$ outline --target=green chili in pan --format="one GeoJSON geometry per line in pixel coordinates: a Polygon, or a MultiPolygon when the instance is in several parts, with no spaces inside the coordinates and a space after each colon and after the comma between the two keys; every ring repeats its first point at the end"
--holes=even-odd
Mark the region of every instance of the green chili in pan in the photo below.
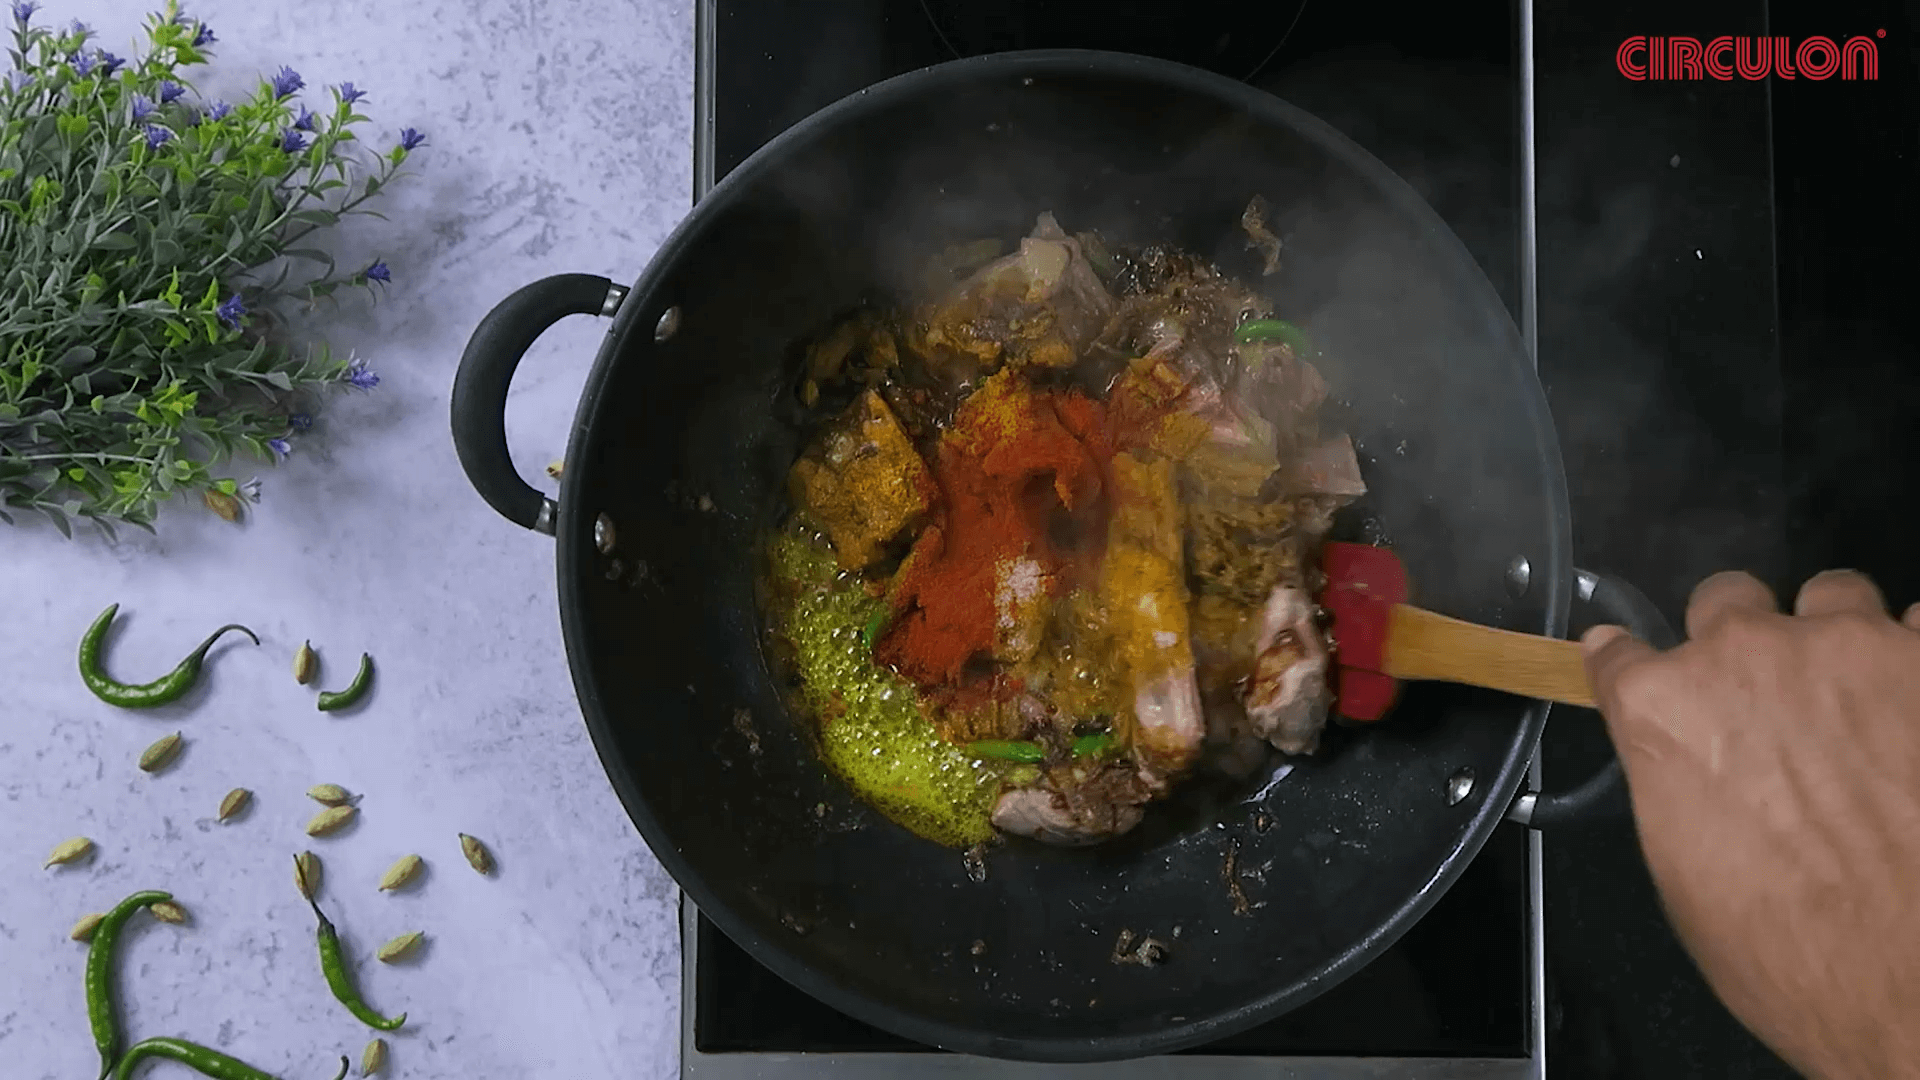
{"type": "Polygon", "coordinates": [[[117,603],[108,607],[89,628],[81,640],[78,657],[80,672],[87,688],[104,702],[126,708],[142,708],[163,705],[176,700],[188,691],[198,679],[207,653],[216,641],[230,631],[241,631],[259,645],[259,638],[247,627],[237,624],[222,626],[202,642],[167,675],[148,683],[136,685],[121,683],[110,678],[104,671],[103,644],[118,609],[117,603]]]}
{"type": "MultiPolygon", "coordinates": [[[[218,1051],[198,1044],[175,1038],[155,1037],[133,1044],[112,1073],[112,1080],[126,1080],[141,1062],[149,1058],[159,1058],[178,1062],[214,1080],[277,1080],[272,1075],[218,1051]]],[[[332,1080],[343,1080],[350,1067],[349,1059],[342,1056],[340,1070],[332,1080]]]]}
{"type": "Polygon", "coordinates": [[[1029,741],[983,740],[969,743],[966,748],[970,753],[982,757],[1032,764],[1043,762],[1044,749],[1037,743],[1029,741]]]}
{"type": "Polygon", "coordinates": [[[343,690],[323,692],[318,697],[317,708],[322,711],[332,711],[346,708],[356,703],[365,695],[371,684],[373,673],[373,667],[370,655],[363,652],[358,670],[352,682],[343,690]]]}
{"type": "MultiPolygon", "coordinates": [[[[966,749],[977,756],[1030,764],[1041,763],[1045,757],[1044,748],[1035,741],[981,740],[967,744],[966,749]]],[[[1104,752],[1114,744],[1110,733],[1099,733],[1077,738],[1072,745],[1072,755],[1079,757],[1095,755],[1104,752]]]]}
{"type": "Polygon", "coordinates": [[[1076,738],[1072,745],[1072,754],[1077,757],[1099,755],[1113,746],[1113,737],[1110,733],[1102,732],[1076,738]]]}
{"type": "Polygon", "coordinates": [[[1285,344],[1291,348],[1296,357],[1304,359],[1312,353],[1311,342],[1303,330],[1291,323],[1277,319],[1260,319],[1246,322],[1236,328],[1234,336],[1236,341],[1243,344],[1260,343],[1285,344]]]}
{"type": "Polygon", "coordinates": [[[885,607],[873,614],[862,630],[861,638],[863,645],[870,655],[873,651],[878,638],[887,625],[889,612],[885,607]]]}
{"type": "Polygon", "coordinates": [[[393,1018],[384,1017],[365,1003],[354,986],[335,927],[324,915],[315,902],[309,899],[318,922],[317,938],[322,971],[334,996],[360,1021],[378,1030],[391,1031],[400,1028],[406,1019],[405,1012],[393,1018]]]}
{"type": "Polygon", "coordinates": [[[113,963],[118,940],[126,923],[138,910],[172,899],[170,892],[148,890],[135,893],[122,901],[104,916],[91,938],[85,969],[85,996],[91,1029],[101,1058],[100,1076],[104,1078],[111,1072],[119,1055],[120,1033],[118,1029],[113,963]]]}

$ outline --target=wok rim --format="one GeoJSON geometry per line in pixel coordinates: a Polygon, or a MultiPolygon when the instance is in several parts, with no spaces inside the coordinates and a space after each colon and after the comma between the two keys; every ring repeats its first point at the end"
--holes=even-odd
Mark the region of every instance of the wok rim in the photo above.
{"type": "MultiPolygon", "coordinates": [[[[758,962],[811,997],[851,1017],[932,1048],[987,1057],[1055,1063],[1115,1061],[1163,1054],[1206,1044],[1283,1015],[1344,980],[1398,940],[1452,886],[1508,813],[1543,732],[1549,704],[1538,700],[1524,706],[1517,732],[1478,806],[1433,874],[1382,923],[1307,977],[1291,981],[1231,1008],[1149,1029],[1092,1037],[1063,1038],[1011,1036],[894,1007],[891,1003],[838,985],[802,956],[804,938],[759,931],[756,922],[720,900],[693,858],[676,847],[620,753],[590,659],[593,635],[584,611],[583,575],[592,569],[591,515],[579,470],[567,470],[562,479],[557,532],[556,575],[563,639],[577,698],[603,771],[648,848],[701,913],[758,962]]],[[[930,93],[945,85],[1022,75],[1093,73],[1152,82],[1219,101],[1267,125],[1288,129],[1369,179],[1394,213],[1418,227],[1439,255],[1509,330],[1511,376],[1524,381],[1524,418],[1534,424],[1548,479],[1542,496],[1549,519],[1543,565],[1536,561],[1534,579],[1546,592],[1545,635],[1564,639],[1573,595],[1570,510],[1564,465],[1546,396],[1510,312],[1456,234],[1402,178],[1342,132],[1277,96],[1242,82],[1176,62],[1102,50],[1050,49],[1017,51],[962,58],[905,73],[850,94],[783,131],[722,178],[671,232],[631,287],[588,374],[569,437],[567,460],[587,460],[585,448],[595,445],[602,400],[621,356],[653,334],[653,322],[671,301],[657,295],[674,265],[706,235],[708,223],[818,135],[905,95],[930,93]]]]}

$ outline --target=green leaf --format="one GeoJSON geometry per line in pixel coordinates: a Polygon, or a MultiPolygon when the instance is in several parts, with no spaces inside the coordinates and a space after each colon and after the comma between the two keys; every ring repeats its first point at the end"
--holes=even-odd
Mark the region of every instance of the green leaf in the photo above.
{"type": "Polygon", "coordinates": [[[330,226],[336,224],[339,220],[339,215],[332,211],[320,209],[298,211],[290,215],[290,220],[318,226],[330,226]]]}
{"type": "Polygon", "coordinates": [[[269,384],[282,391],[290,391],[292,387],[291,381],[285,372],[276,370],[268,373],[266,377],[269,384]]]}
{"type": "Polygon", "coordinates": [[[137,246],[133,238],[123,233],[114,232],[101,234],[94,239],[92,247],[96,249],[107,251],[130,251],[137,246]]]}

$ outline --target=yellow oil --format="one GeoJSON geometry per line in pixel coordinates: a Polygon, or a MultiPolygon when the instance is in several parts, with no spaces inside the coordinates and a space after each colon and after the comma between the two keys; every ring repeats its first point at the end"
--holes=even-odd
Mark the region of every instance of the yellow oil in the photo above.
{"type": "Polygon", "coordinates": [[[861,632],[883,602],[866,594],[857,578],[841,574],[829,546],[795,525],[777,534],[771,542],[771,568],[775,581],[776,629],[791,643],[805,699],[816,720],[819,747],[826,764],[869,803],[917,835],[942,844],[963,848],[993,838],[990,811],[1002,783],[1002,767],[996,762],[974,760],[960,748],[941,739],[924,713],[912,684],[873,662],[861,632]]]}

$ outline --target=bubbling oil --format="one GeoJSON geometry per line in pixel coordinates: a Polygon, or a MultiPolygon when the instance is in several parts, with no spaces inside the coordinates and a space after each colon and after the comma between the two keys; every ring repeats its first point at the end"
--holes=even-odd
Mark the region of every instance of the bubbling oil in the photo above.
{"type": "Polygon", "coordinates": [[[1004,779],[1002,763],[974,759],[961,748],[940,738],[910,682],[875,663],[862,639],[862,629],[883,607],[883,602],[866,594],[857,578],[839,573],[831,547],[796,523],[773,535],[770,545],[775,629],[790,643],[805,702],[815,721],[818,747],[825,764],[863,798],[893,820],[926,839],[961,849],[994,838],[990,812],[1004,779]]]}

